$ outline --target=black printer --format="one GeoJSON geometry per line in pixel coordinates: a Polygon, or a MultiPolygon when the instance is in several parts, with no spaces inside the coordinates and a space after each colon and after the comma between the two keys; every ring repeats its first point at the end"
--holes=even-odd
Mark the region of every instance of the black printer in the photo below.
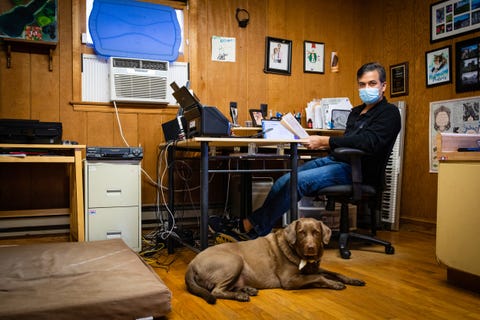
{"type": "Polygon", "coordinates": [[[0,143],[25,144],[62,144],[62,123],[58,122],[41,122],[38,120],[12,119],[0,119],[0,143]]]}

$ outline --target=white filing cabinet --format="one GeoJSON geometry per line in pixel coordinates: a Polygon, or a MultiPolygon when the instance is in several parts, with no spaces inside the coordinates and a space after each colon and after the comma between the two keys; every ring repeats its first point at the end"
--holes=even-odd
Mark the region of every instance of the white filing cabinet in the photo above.
{"type": "Polygon", "coordinates": [[[136,251],[141,251],[141,170],[140,161],[122,160],[104,161],[94,160],[96,161],[87,160],[85,163],[85,237],[87,241],[102,240],[116,238],[122,238],[126,244],[136,251]]]}

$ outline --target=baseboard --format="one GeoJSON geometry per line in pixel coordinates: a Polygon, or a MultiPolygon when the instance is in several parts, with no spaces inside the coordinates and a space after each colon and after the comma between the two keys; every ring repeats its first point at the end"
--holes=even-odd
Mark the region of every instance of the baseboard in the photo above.
{"type": "Polygon", "coordinates": [[[432,221],[415,218],[407,217],[400,217],[400,230],[405,231],[412,231],[421,232],[429,234],[436,234],[436,222],[432,221]]]}

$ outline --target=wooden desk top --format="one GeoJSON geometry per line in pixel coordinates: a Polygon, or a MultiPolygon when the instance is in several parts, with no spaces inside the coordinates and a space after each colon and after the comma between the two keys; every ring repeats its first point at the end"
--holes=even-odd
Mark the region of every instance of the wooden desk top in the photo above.
{"type": "Polygon", "coordinates": [[[208,142],[209,146],[228,147],[236,147],[247,146],[251,143],[254,143],[258,146],[276,146],[282,144],[300,143],[303,141],[300,139],[269,139],[257,138],[235,137],[193,137],[193,138],[176,142],[176,145],[182,147],[199,147],[201,142],[208,142]]]}
{"type": "Polygon", "coordinates": [[[37,163],[75,163],[75,153],[86,148],[86,145],[73,145],[51,144],[0,144],[0,149],[14,149],[19,150],[11,154],[0,154],[0,162],[37,163]],[[57,155],[53,153],[34,155],[29,155],[28,151],[37,150],[44,150],[45,152],[58,150],[59,154],[57,155]]]}

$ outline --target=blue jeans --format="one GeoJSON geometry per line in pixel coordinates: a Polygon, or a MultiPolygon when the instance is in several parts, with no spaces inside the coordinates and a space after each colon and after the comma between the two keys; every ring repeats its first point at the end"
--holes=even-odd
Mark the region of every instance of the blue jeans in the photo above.
{"type": "MultiPolygon", "coordinates": [[[[298,168],[298,176],[297,195],[299,200],[304,196],[315,196],[318,190],[330,186],[340,184],[351,184],[351,166],[347,163],[337,161],[330,156],[326,156],[309,161],[298,168]]],[[[277,221],[282,215],[290,209],[291,198],[290,185],[290,172],[277,179],[273,185],[262,206],[246,217],[254,225],[254,230],[259,236],[263,236],[271,232],[277,221]]]]}

